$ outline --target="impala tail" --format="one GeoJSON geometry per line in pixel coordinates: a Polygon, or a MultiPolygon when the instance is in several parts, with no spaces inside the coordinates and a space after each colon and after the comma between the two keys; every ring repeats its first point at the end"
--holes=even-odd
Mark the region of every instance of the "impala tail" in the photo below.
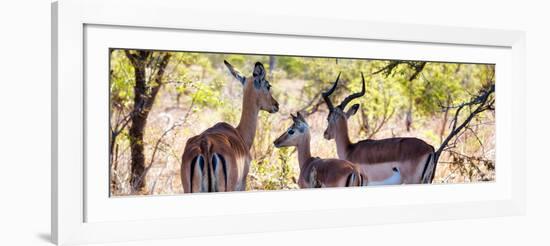
{"type": "Polygon", "coordinates": [[[367,186],[368,184],[368,180],[367,176],[361,173],[360,174],[361,182],[361,186],[367,186]]]}
{"type": "Polygon", "coordinates": [[[212,151],[212,147],[206,140],[201,142],[200,147],[196,152],[190,162],[188,172],[187,174],[183,173],[181,174],[189,177],[188,180],[189,184],[185,192],[189,193],[200,192],[212,192],[227,191],[227,164],[223,155],[212,151]]]}
{"type": "Polygon", "coordinates": [[[356,172],[353,172],[349,174],[346,181],[346,187],[361,186],[363,186],[363,177],[360,173],[356,172]]]}

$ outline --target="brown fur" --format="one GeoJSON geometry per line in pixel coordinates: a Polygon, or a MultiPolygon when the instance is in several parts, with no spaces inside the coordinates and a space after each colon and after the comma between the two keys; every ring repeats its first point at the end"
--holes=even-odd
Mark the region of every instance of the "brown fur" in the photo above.
{"type": "Polygon", "coordinates": [[[191,138],[187,141],[182,157],[181,174],[182,185],[185,193],[196,192],[206,192],[229,191],[246,190],[246,179],[249,169],[251,158],[249,151],[254,141],[259,111],[263,110],[273,113],[277,112],[279,107],[278,102],[272,97],[269,83],[265,78],[265,69],[261,63],[256,63],[253,72],[253,76],[246,78],[237,71],[228,62],[224,61],[232,75],[240,81],[244,86],[242,110],[239,125],[235,127],[223,122],[217,124],[198,135],[191,138]],[[204,167],[200,173],[198,158],[204,158],[204,167]]]}
{"type": "Polygon", "coordinates": [[[290,127],[288,131],[284,133],[274,141],[274,146],[279,147],[296,146],[298,150],[298,158],[300,170],[298,185],[302,188],[337,187],[356,186],[361,186],[366,185],[366,177],[362,176],[358,167],[349,161],[337,159],[321,159],[317,157],[312,157],[310,151],[310,139],[309,126],[302,115],[298,112],[297,116],[293,116],[294,124],[290,127]],[[288,133],[292,129],[292,134],[288,133]]]}
{"type": "Polygon", "coordinates": [[[367,183],[366,182],[361,175],[359,169],[352,163],[348,161],[337,159],[330,159],[310,158],[309,162],[304,164],[304,167],[300,170],[300,174],[298,184],[301,188],[310,188],[333,187],[362,186],[367,183]],[[347,181],[351,179],[351,182],[347,181]]]}
{"type": "MultiPolygon", "coordinates": [[[[181,171],[183,188],[185,193],[194,192],[200,192],[201,181],[205,181],[209,184],[214,183],[206,171],[202,177],[197,176],[197,172],[193,172],[193,177],[190,176],[191,171],[192,159],[201,154],[205,156],[206,165],[205,169],[212,170],[212,155],[215,153],[220,154],[225,159],[226,165],[227,177],[223,175],[216,175],[217,179],[215,183],[218,183],[217,187],[211,187],[206,191],[228,191],[241,190],[245,188],[243,182],[239,179],[240,175],[245,177],[248,173],[249,165],[251,158],[242,138],[234,127],[226,123],[219,123],[208,129],[199,135],[193,137],[188,140],[182,158],[182,166],[181,171]],[[191,178],[199,182],[193,182],[193,187],[191,187],[191,178]],[[239,170],[243,170],[243,173],[239,174],[239,170]],[[225,181],[227,179],[227,186],[225,186],[225,181]]],[[[217,165],[223,165],[221,162],[217,165]]]]}
{"type": "Polygon", "coordinates": [[[336,121],[333,134],[335,137],[339,158],[350,161],[359,165],[364,175],[369,175],[375,181],[380,181],[392,175],[391,167],[380,171],[384,173],[375,173],[373,169],[369,170],[370,165],[393,162],[392,167],[398,167],[401,172],[403,183],[421,183],[423,179],[423,170],[434,150],[432,146],[417,138],[392,138],[377,140],[367,139],[352,144],[349,138],[346,119],[343,114],[336,121]]]}
{"type": "Polygon", "coordinates": [[[329,108],[329,114],[327,118],[328,124],[327,128],[324,133],[324,137],[328,140],[335,139],[339,158],[358,164],[363,175],[368,176],[374,181],[381,181],[392,175],[392,169],[397,168],[400,170],[403,183],[412,183],[431,182],[431,178],[425,176],[426,174],[431,175],[433,170],[426,170],[426,167],[435,168],[432,157],[434,152],[434,148],[422,140],[415,138],[393,138],[378,140],[373,140],[369,139],[353,143],[350,140],[348,131],[347,120],[358,111],[359,104],[352,105],[345,113],[344,110],[349,102],[364,95],[365,93],[365,81],[362,73],[362,88],[361,92],[350,95],[338,106],[334,107],[329,97],[334,91],[338,83],[337,78],[330,90],[322,94],[329,108]]]}
{"type": "Polygon", "coordinates": [[[398,162],[420,158],[427,153],[433,152],[434,151],[433,147],[422,140],[417,138],[390,138],[386,139],[376,140],[369,139],[360,141],[350,146],[346,156],[348,160],[359,163],[372,164],[384,162],[398,162]]]}

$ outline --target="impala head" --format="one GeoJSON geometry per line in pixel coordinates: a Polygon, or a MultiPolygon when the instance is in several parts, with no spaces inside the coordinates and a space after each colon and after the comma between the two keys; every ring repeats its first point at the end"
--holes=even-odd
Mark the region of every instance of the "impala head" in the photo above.
{"type": "Polygon", "coordinates": [[[288,130],[275,140],[274,143],[275,147],[280,148],[280,147],[297,146],[300,142],[305,140],[309,142],[309,127],[303,116],[299,111],[295,116],[291,114],[292,119],[293,123],[288,129],[288,130]]]}
{"type": "Polygon", "coordinates": [[[353,100],[362,96],[365,94],[365,82],[364,78],[363,73],[361,73],[362,79],[362,90],[347,97],[342,101],[340,105],[334,106],[332,102],[329,97],[335,90],[337,86],[340,74],[338,76],[332,87],[327,91],[322,94],[323,98],[325,101],[329,110],[329,113],[327,117],[328,124],[324,134],[325,139],[330,140],[334,138],[336,133],[340,126],[345,126],[342,124],[347,124],[347,119],[356,113],[359,108],[359,104],[355,104],[350,107],[346,112],[345,110],[346,106],[353,100]]]}
{"type": "Polygon", "coordinates": [[[245,98],[249,98],[253,101],[249,102],[257,106],[261,110],[266,111],[270,113],[276,113],[279,109],[279,105],[277,101],[273,98],[271,90],[271,86],[269,82],[266,78],[266,72],[264,67],[262,63],[256,61],[253,71],[252,76],[246,77],[234,68],[231,64],[224,60],[225,64],[233,76],[241,82],[244,87],[244,92],[243,94],[245,98]]]}

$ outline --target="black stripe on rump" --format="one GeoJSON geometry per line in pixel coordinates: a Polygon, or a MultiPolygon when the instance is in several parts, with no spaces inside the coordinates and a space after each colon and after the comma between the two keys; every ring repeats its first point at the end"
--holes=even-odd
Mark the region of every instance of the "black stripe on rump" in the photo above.
{"type": "Polygon", "coordinates": [[[354,174],[353,172],[349,174],[347,178],[346,185],[346,187],[350,187],[354,179],[354,174]]]}
{"type": "Polygon", "coordinates": [[[193,179],[194,171],[196,163],[198,156],[194,157],[191,161],[190,168],[190,193],[194,192],[193,191],[193,179]]]}
{"type": "Polygon", "coordinates": [[[224,174],[224,179],[225,191],[227,191],[228,190],[227,185],[228,178],[227,177],[227,165],[225,159],[222,154],[214,153],[212,156],[212,160],[211,160],[213,172],[214,175],[213,175],[212,179],[216,179],[216,180],[212,180],[212,182],[215,187],[212,188],[216,189],[213,191],[220,191],[218,185],[217,181],[218,176],[217,175],[219,166],[221,165],[223,176],[224,174]]]}
{"type": "Polygon", "coordinates": [[[227,184],[228,180],[227,173],[227,165],[224,157],[222,157],[224,156],[219,154],[217,155],[220,160],[222,165],[222,169],[224,177],[225,191],[229,190],[228,189],[227,184]]]}
{"type": "Polygon", "coordinates": [[[423,183],[428,183],[426,182],[425,181],[425,177],[424,177],[428,167],[430,164],[430,162],[434,154],[432,152],[428,157],[424,167],[423,170],[421,177],[421,178],[420,182],[423,183]]]}

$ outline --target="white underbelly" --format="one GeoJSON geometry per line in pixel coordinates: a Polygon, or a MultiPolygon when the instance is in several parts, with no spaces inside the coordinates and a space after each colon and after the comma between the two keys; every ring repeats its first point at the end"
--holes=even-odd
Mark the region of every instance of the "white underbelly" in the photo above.
{"type": "Polygon", "coordinates": [[[386,163],[368,164],[361,164],[360,167],[362,173],[367,176],[368,182],[375,185],[384,184],[401,184],[401,175],[396,173],[392,168],[399,168],[399,162],[384,162],[386,163]]]}

